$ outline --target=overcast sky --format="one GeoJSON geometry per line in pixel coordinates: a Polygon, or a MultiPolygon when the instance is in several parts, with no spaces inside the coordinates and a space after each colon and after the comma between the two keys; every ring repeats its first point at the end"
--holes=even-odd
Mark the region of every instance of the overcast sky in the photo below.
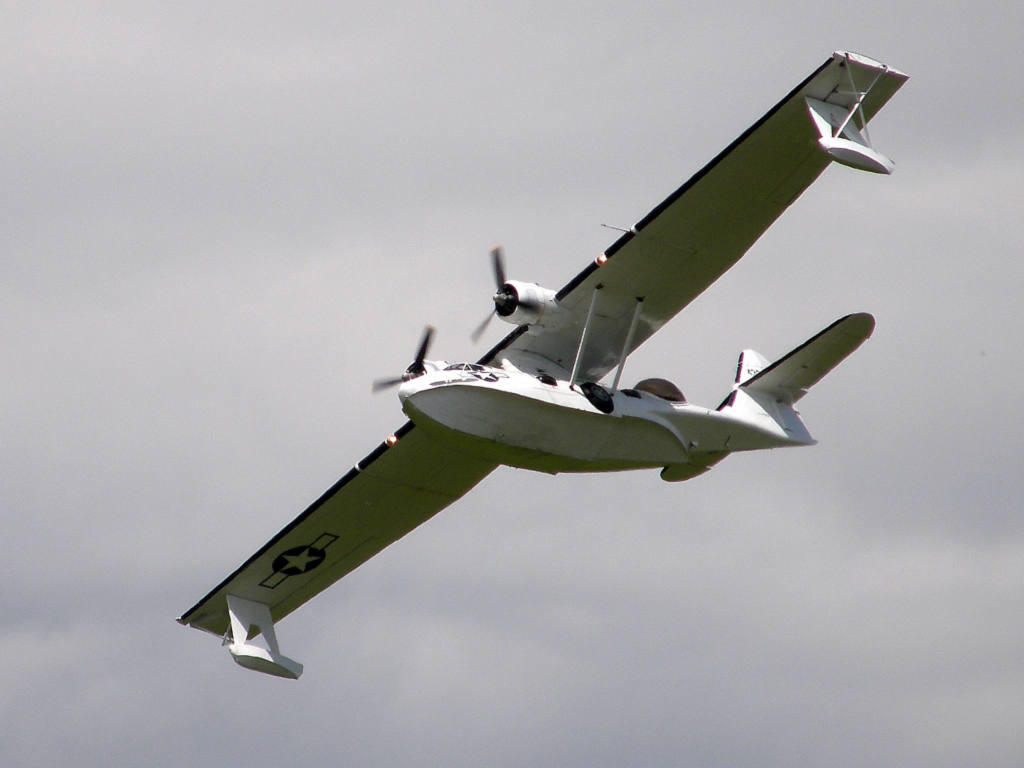
{"type": "MultiPolygon", "coordinates": [[[[482,3],[2,3],[0,13],[0,761],[6,766],[454,766],[1018,766],[1024,763],[1024,423],[1018,397],[1024,374],[1024,154],[1019,4],[1001,3],[544,2],[482,3]],[[628,361],[626,384],[654,374],[675,380],[692,401],[714,407],[729,389],[737,352],[750,346],[773,360],[848,311],[872,311],[876,335],[800,404],[818,447],[733,456],[696,481],[668,485],[654,472],[552,477],[502,467],[466,497],[279,624],[283,651],[307,667],[298,683],[240,669],[214,638],[173,621],[405,420],[395,395],[370,396],[370,380],[404,370],[426,322],[438,326],[435,354],[453,360],[479,357],[467,336],[490,308],[489,247],[504,244],[512,276],[560,288],[617,235],[600,224],[630,227],[839,48],[878,58],[912,77],[872,124],[874,144],[898,163],[890,179],[831,167],[740,263],[628,361]]],[[[481,349],[508,330],[493,322],[481,349]]]]}

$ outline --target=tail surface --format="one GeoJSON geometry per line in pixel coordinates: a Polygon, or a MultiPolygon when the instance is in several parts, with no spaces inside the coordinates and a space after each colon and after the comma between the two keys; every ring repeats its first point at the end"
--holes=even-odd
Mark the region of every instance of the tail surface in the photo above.
{"type": "Polygon", "coordinates": [[[875,324],[873,316],[867,313],[857,313],[843,317],[783,357],[738,384],[739,388],[752,392],[761,392],[790,405],[802,398],[813,385],[817,383],[872,335],[875,324]]]}
{"type": "Polygon", "coordinates": [[[745,350],[740,357],[733,391],[718,410],[774,432],[780,432],[791,442],[801,444],[814,443],[793,405],[811,388],[870,337],[876,324],[873,316],[867,313],[858,313],[845,316],[770,365],[764,365],[765,359],[751,350],[745,350]]]}

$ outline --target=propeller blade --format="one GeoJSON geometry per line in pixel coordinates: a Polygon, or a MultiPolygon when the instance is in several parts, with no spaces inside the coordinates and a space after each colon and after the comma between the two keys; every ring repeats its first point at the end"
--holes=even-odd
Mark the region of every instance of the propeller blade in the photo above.
{"type": "Polygon", "coordinates": [[[423,336],[414,362],[407,371],[410,373],[422,374],[424,371],[423,365],[434,333],[436,329],[432,326],[428,325],[425,327],[423,336]]]}
{"type": "Polygon", "coordinates": [[[497,246],[490,251],[496,284],[498,291],[502,291],[507,281],[506,277],[503,252],[501,246],[497,246]]]}
{"type": "Polygon", "coordinates": [[[376,379],[372,382],[371,391],[375,393],[394,387],[426,373],[424,364],[435,330],[434,326],[426,325],[425,329],[414,361],[402,376],[376,379]]]}
{"type": "Polygon", "coordinates": [[[489,325],[495,314],[499,313],[499,307],[506,308],[512,304],[507,312],[502,312],[503,315],[511,313],[514,309],[514,297],[506,291],[507,280],[502,246],[495,246],[490,252],[493,273],[497,289],[493,297],[495,308],[475,330],[471,333],[470,337],[473,343],[477,343],[489,325]]]}
{"type": "Polygon", "coordinates": [[[371,391],[375,393],[388,389],[403,383],[405,377],[393,377],[389,378],[376,379],[372,382],[371,391]]]}
{"type": "Polygon", "coordinates": [[[487,316],[483,322],[473,331],[470,338],[475,345],[479,340],[495,315],[495,312],[491,311],[487,316]]]}

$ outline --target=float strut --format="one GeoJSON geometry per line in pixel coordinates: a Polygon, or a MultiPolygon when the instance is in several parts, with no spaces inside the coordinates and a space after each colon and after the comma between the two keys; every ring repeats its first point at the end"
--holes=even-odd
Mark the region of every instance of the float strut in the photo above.
{"type": "Polygon", "coordinates": [[[227,595],[226,599],[229,613],[231,640],[229,651],[236,662],[245,668],[284,678],[297,679],[302,674],[303,666],[297,662],[281,654],[270,610],[267,605],[233,595],[227,595]],[[253,627],[259,630],[268,645],[266,649],[248,642],[248,636],[253,627]]]}

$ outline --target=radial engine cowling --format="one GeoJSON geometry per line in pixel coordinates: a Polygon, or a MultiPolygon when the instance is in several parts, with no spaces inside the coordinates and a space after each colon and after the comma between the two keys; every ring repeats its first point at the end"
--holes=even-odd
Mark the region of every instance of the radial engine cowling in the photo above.
{"type": "Polygon", "coordinates": [[[516,325],[530,325],[541,324],[554,318],[564,311],[556,300],[556,292],[536,284],[509,280],[493,298],[497,315],[507,322],[516,325]]]}

